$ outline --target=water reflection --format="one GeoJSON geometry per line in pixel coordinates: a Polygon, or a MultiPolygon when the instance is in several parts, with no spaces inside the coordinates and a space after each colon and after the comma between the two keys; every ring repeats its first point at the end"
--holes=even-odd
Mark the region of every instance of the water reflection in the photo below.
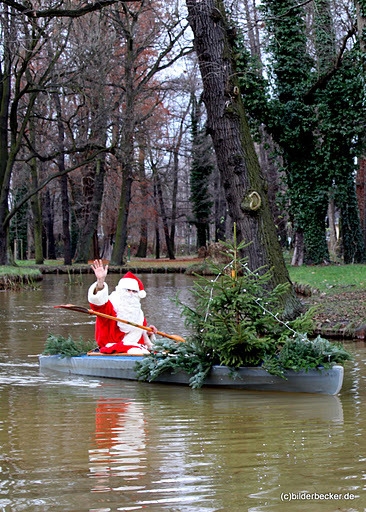
{"type": "MultiPolygon", "coordinates": [[[[243,393],[227,390],[224,394],[214,390],[190,391],[184,388],[175,389],[159,385],[152,387],[137,384],[134,401],[105,396],[97,401],[95,443],[89,451],[91,477],[97,481],[92,488],[93,492],[118,494],[123,491],[123,499],[135,504],[133,508],[120,506],[117,510],[132,510],[159,505],[162,509],[175,503],[193,507],[199,494],[201,508],[193,510],[217,510],[217,495],[236,485],[253,490],[248,494],[251,500],[272,500],[286,481],[287,468],[293,471],[293,467],[307,468],[309,459],[316,457],[321,461],[317,473],[321,475],[324,458],[328,459],[330,451],[335,451],[342,445],[343,427],[343,415],[341,399],[331,396],[305,396],[261,393],[243,393]],[[280,429],[279,435],[273,435],[273,428],[280,429]],[[223,478],[226,485],[222,489],[223,478]],[[141,402],[141,391],[144,396],[141,402]]],[[[235,496],[241,496],[237,489],[231,498],[225,497],[235,504],[235,496]]]]}
{"type": "MultiPolygon", "coordinates": [[[[108,481],[114,477],[120,478],[124,481],[133,482],[137,481],[146,474],[146,457],[145,453],[146,443],[146,433],[142,405],[134,402],[117,399],[102,398],[97,401],[96,410],[96,422],[95,443],[97,448],[89,450],[90,466],[90,471],[96,482],[92,488],[92,492],[107,492],[114,489],[108,481]]],[[[136,486],[122,485],[113,490],[117,491],[136,490],[136,486]]]]}
{"type": "MultiPolygon", "coordinates": [[[[92,336],[94,320],[90,317],[53,309],[53,305],[67,302],[85,305],[85,291],[91,276],[85,276],[85,286],[69,286],[63,276],[47,276],[40,290],[35,292],[3,293],[0,308],[2,327],[2,351],[0,355],[0,511],[89,512],[148,510],[153,512],[282,511],[285,507],[291,511],[355,511],[365,510],[366,455],[365,430],[366,423],[365,402],[366,356],[364,343],[351,344],[356,360],[347,366],[345,384],[339,397],[280,393],[261,393],[214,389],[192,390],[188,388],[98,379],[39,371],[36,359],[27,356],[41,352],[48,332],[92,336]],[[294,501],[285,505],[281,501],[281,493],[355,493],[355,500],[294,501]]],[[[152,275],[143,277],[148,293],[144,303],[145,314],[162,330],[183,334],[182,320],[170,299],[178,288],[188,297],[192,280],[181,276],[152,275]],[[156,310],[157,297],[164,306],[156,310]]]]}

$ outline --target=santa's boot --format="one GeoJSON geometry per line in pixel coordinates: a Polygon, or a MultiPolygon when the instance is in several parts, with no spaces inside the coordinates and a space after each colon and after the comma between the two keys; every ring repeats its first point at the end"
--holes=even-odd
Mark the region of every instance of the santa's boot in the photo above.
{"type": "Polygon", "coordinates": [[[107,345],[100,348],[100,352],[106,354],[110,354],[117,351],[116,348],[119,343],[108,343],[107,345]]]}

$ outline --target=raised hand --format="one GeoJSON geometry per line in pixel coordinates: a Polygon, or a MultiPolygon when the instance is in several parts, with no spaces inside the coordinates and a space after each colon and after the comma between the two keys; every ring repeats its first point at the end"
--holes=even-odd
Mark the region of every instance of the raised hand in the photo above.
{"type": "Polygon", "coordinates": [[[102,260],[94,260],[93,265],[92,263],[91,267],[95,274],[97,281],[97,288],[99,289],[103,289],[105,280],[108,272],[108,265],[104,265],[102,260]]]}

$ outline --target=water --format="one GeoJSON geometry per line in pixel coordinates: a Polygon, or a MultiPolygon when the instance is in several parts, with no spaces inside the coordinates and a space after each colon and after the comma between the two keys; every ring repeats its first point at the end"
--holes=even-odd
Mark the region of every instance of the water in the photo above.
{"type": "MultiPolygon", "coordinates": [[[[93,337],[94,318],[71,311],[53,309],[53,305],[64,303],[86,305],[86,288],[93,281],[91,276],[83,276],[83,286],[67,284],[69,278],[62,276],[46,276],[38,291],[4,292],[0,293],[0,314],[2,333],[2,351],[0,357],[0,512],[36,511],[68,512],[153,511],[185,512],[300,511],[366,511],[366,387],[366,355],[364,342],[351,343],[356,360],[347,366],[344,386],[339,396],[249,392],[214,389],[193,390],[189,388],[81,377],[50,372],[40,373],[35,355],[41,352],[48,333],[88,337],[93,337]]],[[[179,288],[187,300],[192,278],[179,275],[142,275],[148,295],[143,304],[147,319],[162,331],[184,335],[186,331],[175,305],[169,300],[179,288]]]]}

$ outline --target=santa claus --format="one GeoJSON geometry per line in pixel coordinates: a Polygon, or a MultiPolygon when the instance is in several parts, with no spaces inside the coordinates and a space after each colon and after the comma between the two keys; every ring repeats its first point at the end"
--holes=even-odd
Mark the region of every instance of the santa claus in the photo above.
{"type": "MultiPolygon", "coordinates": [[[[110,295],[107,283],[105,281],[108,271],[108,265],[104,266],[103,260],[95,260],[91,266],[98,281],[92,284],[88,291],[88,300],[92,310],[123,319],[132,323],[147,326],[146,320],[140,304],[140,299],[146,297],[146,293],[143,284],[140,279],[131,272],[127,272],[120,280],[115,290],[110,295]]],[[[143,330],[133,326],[101,317],[96,317],[95,336],[100,352],[110,354],[115,352],[133,355],[148,354],[152,347],[153,337],[157,330],[154,325],[150,325],[152,333],[143,330]]]]}

